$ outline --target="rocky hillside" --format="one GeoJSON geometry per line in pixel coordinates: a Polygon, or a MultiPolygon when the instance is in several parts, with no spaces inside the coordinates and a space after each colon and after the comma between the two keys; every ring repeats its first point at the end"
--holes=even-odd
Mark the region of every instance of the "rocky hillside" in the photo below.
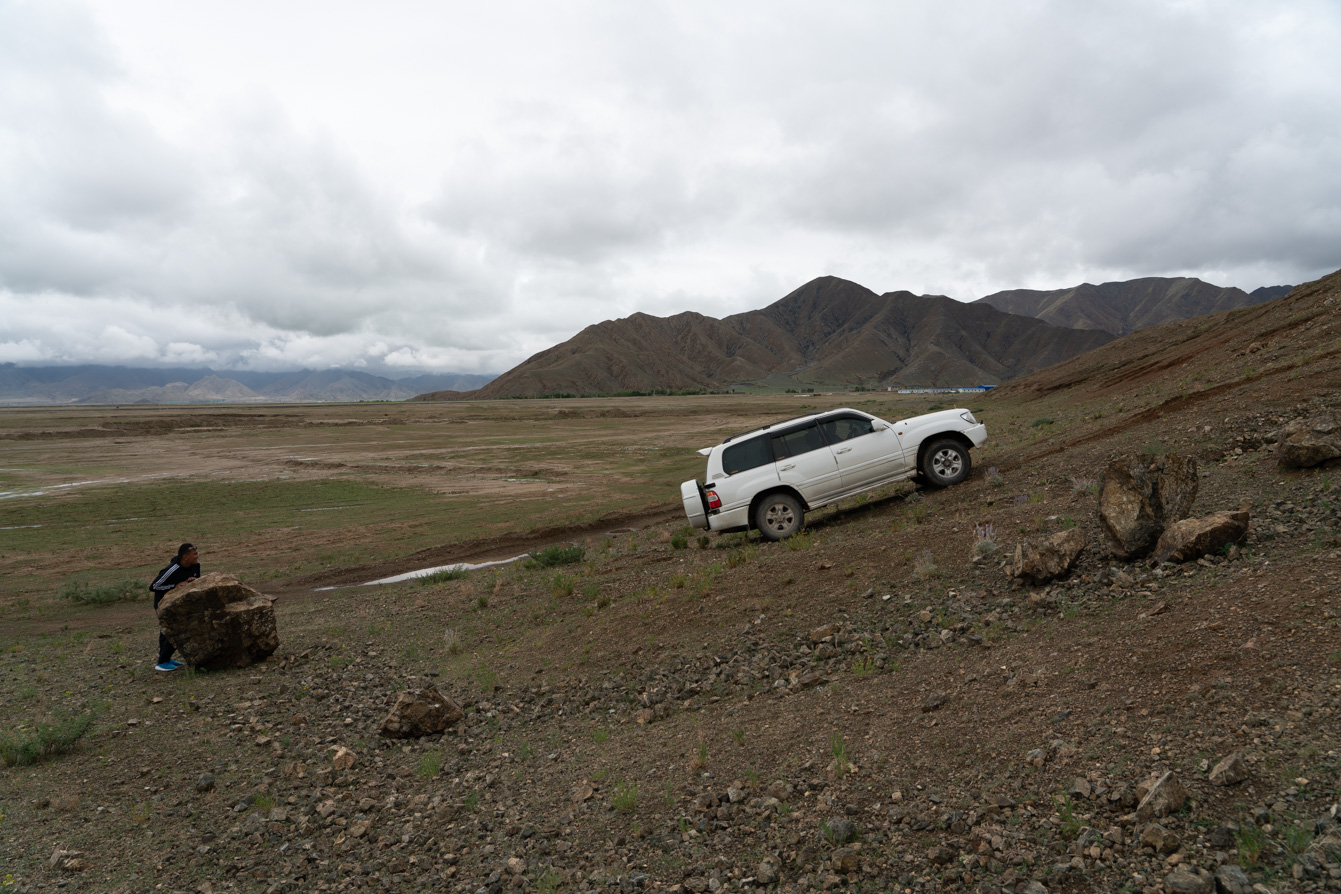
{"type": "MultiPolygon", "coordinates": [[[[312,593],[304,579],[278,578],[281,647],[265,664],[222,673],[148,673],[156,625],[145,604],[73,612],[47,604],[0,628],[0,703],[9,738],[28,734],[30,717],[98,715],[74,752],[40,764],[0,768],[5,888],[20,892],[63,890],[568,892],[707,894],[896,891],[912,894],[1050,894],[1095,892],[1279,894],[1341,892],[1341,467],[1335,459],[1302,470],[1280,466],[1280,443],[1294,425],[1341,412],[1341,273],[1266,305],[1152,328],[984,395],[974,408],[990,428],[969,481],[941,492],[898,487],[813,515],[803,536],[774,544],[749,535],[699,536],[676,521],[583,538],[581,562],[550,567],[502,566],[451,579],[312,593]],[[1252,518],[1245,540],[1186,562],[1120,559],[1105,550],[1096,513],[1101,479],[1111,460],[1152,464],[1173,454],[1196,462],[1194,517],[1243,508],[1252,518]],[[383,720],[402,693],[432,685],[460,702],[465,715],[442,732],[406,740],[382,735],[383,720]],[[1027,585],[1006,570],[1027,547],[1075,531],[1086,542],[1068,575],[1027,585]]],[[[721,398],[676,406],[686,420],[717,412],[721,398]]],[[[625,415],[627,450],[646,449],[636,414],[625,415]]],[[[865,399],[907,409],[910,400],[880,394],[865,399]]]]}
{"type": "Polygon", "coordinates": [[[1272,300],[1288,293],[1292,286],[1263,287],[1248,293],[1238,288],[1213,286],[1196,278],[1167,278],[1151,277],[1122,282],[1110,282],[1097,285],[1086,283],[1072,288],[1046,291],[1028,290],[1007,290],[989,295],[976,301],[1010,313],[1034,317],[1062,327],[1104,331],[1120,336],[1154,325],[1252,305],[1272,300]]]}
{"type": "MultiPolygon", "coordinates": [[[[570,340],[534,356],[468,397],[482,399],[567,393],[594,394],[636,390],[718,390],[744,384],[803,387],[967,386],[997,383],[1029,373],[1107,342],[1108,334],[1065,329],[982,305],[968,305],[940,296],[915,296],[907,291],[878,295],[859,285],[833,277],[823,277],[806,284],[767,308],[717,319],[690,312],[662,318],[642,314],[589,326],[570,340]]],[[[468,395],[424,394],[423,399],[452,399],[468,395]]]]}

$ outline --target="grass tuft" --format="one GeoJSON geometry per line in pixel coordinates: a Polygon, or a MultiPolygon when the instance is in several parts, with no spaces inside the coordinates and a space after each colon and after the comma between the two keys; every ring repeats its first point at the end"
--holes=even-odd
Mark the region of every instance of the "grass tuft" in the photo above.
{"type": "Polygon", "coordinates": [[[526,565],[531,568],[542,567],[550,567],[581,563],[585,556],[585,548],[578,545],[559,546],[555,545],[530,553],[526,565]]]}
{"type": "Polygon", "coordinates": [[[68,717],[49,724],[39,722],[32,730],[20,730],[10,734],[0,734],[0,761],[7,766],[23,766],[37,763],[71,752],[81,738],[91,727],[96,717],[92,711],[68,717]]]}
{"type": "Polygon", "coordinates": [[[89,605],[102,605],[143,600],[147,601],[150,597],[150,592],[145,584],[136,581],[126,580],[113,584],[91,585],[86,582],[73,582],[65,584],[61,589],[59,594],[61,598],[76,604],[89,605]]]}

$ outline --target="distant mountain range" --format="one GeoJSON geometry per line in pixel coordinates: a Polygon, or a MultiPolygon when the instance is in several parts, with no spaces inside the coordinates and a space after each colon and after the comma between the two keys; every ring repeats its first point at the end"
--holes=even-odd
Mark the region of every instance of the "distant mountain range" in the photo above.
{"type": "Polygon", "coordinates": [[[1287,285],[1259,288],[1248,294],[1239,288],[1214,286],[1195,278],[1144,278],[1123,282],[1108,282],[1097,286],[1087,283],[1071,288],[1051,291],[1013,290],[998,292],[975,301],[1010,313],[1031,316],[1059,326],[1080,329],[1103,330],[1119,337],[1155,325],[1258,304],[1278,298],[1288,293],[1294,287],[1287,285]]]}
{"type": "MultiPolygon", "coordinates": [[[[665,319],[641,314],[590,326],[568,341],[538,354],[468,396],[483,399],[564,393],[591,394],[625,391],[720,389],[746,384],[774,388],[992,385],[1069,358],[1110,341],[1112,334],[1059,327],[1030,317],[1009,314],[985,304],[967,304],[942,296],[916,296],[906,291],[879,295],[857,284],[830,276],[813,280],[766,308],[716,319],[688,311],[665,319]]],[[[453,399],[464,395],[426,394],[422,399],[453,399]]]]}
{"type": "Polygon", "coordinates": [[[352,370],[299,371],[274,373],[181,368],[137,368],[99,365],[32,367],[0,364],[0,406],[83,404],[305,402],[400,401],[430,390],[449,389],[463,391],[479,388],[494,378],[488,375],[448,374],[422,375],[395,380],[352,370]]]}
{"type": "Polygon", "coordinates": [[[490,399],[561,394],[583,395],[632,391],[759,388],[972,386],[999,384],[1089,351],[1135,329],[1268,301],[1290,291],[1290,285],[1265,288],[1252,292],[1214,286],[1192,278],[1150,278],[1052,291],[1003,291],[968,304],[940,296],[918,296],[902,291],[878,295],[860,285],[831,276],[813,280],[766,308],[717,319],[690,312],[664,318],[640,313],[587,327],[568,341],[538,354],[474,392],[428,392],[417,399],[490,399]]]}

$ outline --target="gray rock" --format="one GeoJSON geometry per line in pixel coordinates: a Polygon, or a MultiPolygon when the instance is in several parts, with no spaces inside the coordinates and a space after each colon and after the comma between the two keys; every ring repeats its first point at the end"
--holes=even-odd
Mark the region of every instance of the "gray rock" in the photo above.
{"type": "Polygon", "coordinates": [[[1151,847],[1158,853],[1163,854],[1175,853],[1181,846],[1181,838],[1157,823],[1152,823],[1141,832],[1141,843],[1151,847]]]}
{"type": "Polygon", "coordinates": [[[1145,822],[1169,815],[1180,809],[1185,804],[1187,797],[1186,792],[1179,780],[1170,771],[1163,774],[1151,784],[1147,793],[1137,807],[1136,814],[1138,821],[1145,822]]]}
{"type": "Polygon", "coordinates": [[[219,573],[209,573],[196,580],[180,584],[165,596],[159,604],[158,617],[161,631],[176,647],[190,667],[209,670],[249,666],[267,659],[279,646],[274,609],[274,599],[240,583],[235,576],[219,573]]]}
{"type": "Polygon", "coordinates": [[[1105,470],[1099,500],[1099,516],[1100,526],[1110,550],[1118,558],[1133,558],[1143,556],[1151,550],[1167,526],[1188,516],[1196,496],[1198,484],[1196,460],[1176,454],[1167,454],[1149,465],[1132,459],[1112,461],[1105,470]]]}
{"type": "Polygon", "coordinates": [[[1017,545],[1014,562],[1006,567],[1007,574],[1013,578],[1035,585],[1042,585],[1069,573],[1086,544],[1085,536],[1078,527],[1059,532],[1041,540],[1027,541],[1017,545]]]}
{"type": "Polygon", "coordinates": [[[1192,869],[1180,866],[1163,880],[1165,889],[1173,894],[1214,894],[1214,880],[1210,873],[1203,869],[1192,869]]]}
{"type": "Polygon", "coordinates": [[[1241,867],[1231,864],[1223,864],[1215,871],[1215,889],[1218,894],[1252,894],[1253,888],[1251,880],[1241,867]]]}
{"type": "Polygon", "coordinates": [[[779,876],[777,864],[770,860],[765,860],[758,865],[755,875],[757,881],[761,884],[767,885],[772,884],[777,881],[779,876]]]}
{"type": "Polygon", "coordinates": [[[1229,545],[1241,542],[1248,532],[1249,512],[1241,510],[1232,512],[1218,512],[1202,518],[1190,518],[1178,521],[1167,527],[1161,535],[1154,550],[1154,559],[1181,563],[1195,560],[1229,545]]]}
{"type": "Polygon", "coordinates": [[[216,783],[215,777],[209,773],[204,773],[198,779],[195,784],[195,791],[199,793],[205,793],[214,790],[216,783]]]}
{"type": "Polygon", "coordinates": [[[466,714],[458,704],[435,687],[428,687],[423,689],[401,693],[396,702],[382,722],[380,731],[382,735],[394,738],[416,738],[441,732],[449,726],[462,720],[466,714]]]}
{"type": "Polygon", "coordinates": [[[1305,420],[1294,420],[1282,431],[1276,457],[1280,466],[1287,469],[1308,468],[1341,456],[1341,428],[1334,414],[1324,410],[1305,420]]]}
{"type": "Polygon", "coordinates": [[[1226,786],[1239,783],[1250,777],[1250,771],[1240,752],[1235,751],[1224,758],[1210,771],[1209,780],[1213,785],[1226,786]]]}
{"type": "Polygon", "coordinates": [[[949,697],[947,693],[943,692],[936,692],[926,697],[920,704],[920,709],[922,713],[927,713],[934,712],[947,703],[949,697]]]}

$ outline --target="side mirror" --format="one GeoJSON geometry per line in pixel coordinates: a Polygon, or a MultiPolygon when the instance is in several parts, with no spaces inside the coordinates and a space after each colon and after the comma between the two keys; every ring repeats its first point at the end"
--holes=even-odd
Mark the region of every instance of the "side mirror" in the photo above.
{"type": "Polygon", "coordinates": [[[873,430],[877,432],[887,430],[888,426],[887,424],[880,420],[873,420],[872,425],[873,430]]]}

